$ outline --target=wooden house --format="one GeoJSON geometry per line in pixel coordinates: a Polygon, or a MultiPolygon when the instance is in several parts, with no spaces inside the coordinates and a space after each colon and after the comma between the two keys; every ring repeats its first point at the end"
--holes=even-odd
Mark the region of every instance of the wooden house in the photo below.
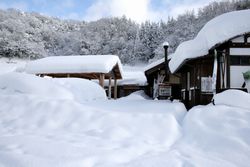
{"type": "Polygon", "coordinates": [[[164,43],[163,46],[165,54],[163,58],[159,60],[148,65],[145,69],[145,74],[147,79],[148,85],[145,90],[146,94],[154,99],[156,98],[161,99],[180,99],[180,77],[179,73],[171,74],[168,64],[170,59],[168,56],[168,43],[164,43]]]}
{"type": "Polygon", "coordinates": [[[55,78],[82,78],[92,80],[99,80],[99,84],[104,88],[105,80],[108,80],[108,97],[111,98],[111,93],[116,100],[117,96],[117,84],[118,80],[122,79],[122,66],[119,57],[114,55],[79,55],[77,56],[55,56],[47,57],[29,62],[26,66],[26,72],[29,73],[34,74],[41,77],[48,76],[55,78]],[[110,91],[113,84],[113,92],[110,91]]]}
{"type": "Polygon", "coordinates": [[[218,93],[227,89],[238,89],[246,91],[244,82],[243,73],[250,70],[250,15],[250,10],[246,10],[242,11],[238,11],[224,14],[215,18],[208,22],[198,34],[195,39],[185,42],[178,46],[169,63],[170,68],[172,73],[176,73],[181,74],[181,99],[185,104],[187,108],[189,108],[195,105],[210,103],[214,94],[218,93]]]}

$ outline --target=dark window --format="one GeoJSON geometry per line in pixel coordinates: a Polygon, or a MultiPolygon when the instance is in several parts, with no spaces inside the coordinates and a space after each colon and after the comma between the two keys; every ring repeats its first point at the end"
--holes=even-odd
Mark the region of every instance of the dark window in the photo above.
{"type": "Polygon", "coordinates": [[[234,65],[250,65],[250,56],[231,56],[230,62],[232,62],[229,64],[234,65]]]}
{"type": "Polygon", "coordinates": [[[231,56],[230,63],[231,61],[231,65],[240,65],[240,56],[231,56]]]}
{"type": "Polygon", "coordinates": [[[250,65],[250,57],[248,56],[242,56],[241,59],[241,65],[250,65]]]}

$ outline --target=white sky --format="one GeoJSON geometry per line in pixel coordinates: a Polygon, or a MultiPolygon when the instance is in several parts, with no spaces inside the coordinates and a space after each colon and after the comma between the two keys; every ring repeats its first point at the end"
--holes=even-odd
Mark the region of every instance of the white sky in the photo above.
{"type": "Polygon", "coordinates": [[[83,20],[91,21],[105,17],[122,16],[124,15],[129,18],[138,22],[141,22],[147,20],[156,21],[163,20],[167,20],[169,15],[175,17],[179,14],[185,13],[188,10],[197,9],[206,5],[216,0],[0,0],[0,9],[15,8],[25,11],[33,11],[44,14],[61,18],[83,20]]]}

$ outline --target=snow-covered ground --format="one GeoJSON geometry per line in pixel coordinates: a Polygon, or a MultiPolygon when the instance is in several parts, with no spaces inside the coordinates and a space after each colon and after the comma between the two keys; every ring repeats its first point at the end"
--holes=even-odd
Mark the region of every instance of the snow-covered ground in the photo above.
{"type": "Polygon", "coordinates": [[[250,95],[239,91],[228,91],[217,95],[214,99],[215,106],[211,104],[206,106],[196,106],[187,113],[183,104],[176,101],[172,102],[148,99],[142,92],[137,92],[119,100],[108,100],[101,95],[103,91],[94,83],[76,80],[41,78],[23,73],[5,73],[0,75],[0,167],[102,167],[184,167],[200,166],[205,167],[228,167],[249,166],[250,162],[250,95]],[[91,89],[81,89],[82,85],[88,85],[91,89]],[[88,96],[91,90],[95,89],[96,93],[88,96]]]}

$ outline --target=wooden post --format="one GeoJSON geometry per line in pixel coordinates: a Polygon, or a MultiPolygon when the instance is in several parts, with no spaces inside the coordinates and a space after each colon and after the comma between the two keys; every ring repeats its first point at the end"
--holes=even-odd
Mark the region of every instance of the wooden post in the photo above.
{"type": "Polygon", "coordinates": [[[111,91],[112,79],[113,78],[109,77],[109,81],[108,94],[108,98],[111,99],[111,91]]]}
{"type": "Polygon", "coordinates": [[[70,74],[67,74],[67,78],[70,78],[70,74]]]}
{"type": "Polygon", "coordinates": [[[102,86],[104,89],[104,81],[105,77],[104,74],[100,74],[99,78],[99,82],[100,86],[102,86]]]}
{"type": "Polygon", "coordinates": [[[114,99],[117,99],[117,79],[115,77],[114,82],[114,99]]]}

